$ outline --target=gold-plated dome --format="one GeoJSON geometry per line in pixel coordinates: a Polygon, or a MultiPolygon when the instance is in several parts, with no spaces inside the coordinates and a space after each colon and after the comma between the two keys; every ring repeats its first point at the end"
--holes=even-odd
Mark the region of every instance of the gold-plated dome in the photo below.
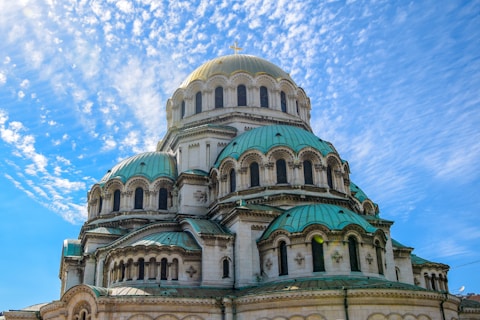
{"type": "Polygon", "coordinates": [[[255,76],[261,74],[267,74],[278,80],[284,79],[294,83],[289,74],[274,64],[268,61],[258,57],[250,55],[238,54],[229,55],[216,58],[205,63],[192,72],[181,85],[180,87],[183,88],[187,87],[190,83],[196,80],[205,80],[215,75],[220,74],[224,75],[228,77],[238,72],[245,72],[255,76]]]}

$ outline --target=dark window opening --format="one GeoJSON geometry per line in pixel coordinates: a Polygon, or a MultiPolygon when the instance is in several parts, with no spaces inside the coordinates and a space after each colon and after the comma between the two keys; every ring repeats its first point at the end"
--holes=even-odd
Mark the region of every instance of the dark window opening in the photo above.
{"type": "Polygon", "coordinates": [[[195,101],[195,113],[197,114],[202,112],[202,96],[201,92],[197,92],[196,94],[195,101]]]}
{"type": "Polygon", "coordinates": [[[167,280],[167,266],[168,268],[167,260],[166,258],[162,258],[161,261],[161,280],[167,280]]]}
{"type": "Polygon", "coordinates": [[[237,88],[237,102],[238,106],[246,106],[247,104],[246,88],[245,85],[239,85],[237,88]]]}
{"type": "Polygon", "coordinates": [[[306,159],[303,163],[304,178],[305,184],[313,184],[313,174],[312,165],[311,161],[307,160],[306,159]]]}
{"type": "Polygon", "coordinates": [[[223,278],[228,278],[229,276],[229,263],[228,259],[224,259],[223,262],[223,278]]]}
{"type": "Polygon", "coordinates": [[[236,176],[234,168],[233,170],[232,168],[229,175],[230,181],[230,192],[235,192],[236,188],[236,176]]]}
{"type": "Polygon", "coordinates": [[[286,95],[284,91],[281,91],[281,111],[286,113],[287,111],[287,106],[286,95]]]}
{"type": "Polygon", "coordinates": [[[287,275],[288,273],[288,267],[287,250],[287,246],[285,242],[283,241],[281,241],[279,247],[279,275],[287,275]]]}
{"type": "Polygon", "coordinates": [[[351,271],[360,271],[358,255],[358,248],[356,239],[352,236],[348,238],[348,244],[350,260],[350,265],[351,271]]]}
{"type": "Polygon", "coordinates": [[[220,86],[215,89],[215,108],[223,108],[224,106],[224,100],[223,87],[220,86]]]}
{"type": "Polygon", "coordinates": [[[138,262],[138,275],[137,279],[139,280],[143,280],[144,279],[145,269],[145,263],[143,258],[140,258],[138,262]]]}
{"type": "Polygon", "coordinates": [[[113,207],[113,211],[119,211],[120,209],[120,189],[119,191],[118,189],[114,191],[114,196],[113,207]]]}
{"type": "Polygon", "coordinates": [[[265,86],[261,86],[260,89],[260,106],[264,108],[268,108],[269,106],[268,95],[268,91],[266,87],[265,86]]]}
{"type": "Polygon", "coordinates": [[[134,207],[134,209],[143,209],[143,195],[144,193],[142,188],[140,187],[139,187],[135,189],[134,207]]]}
{"type": "Polygon", "coordinates": [[[329,164],[327,167],[327,181],[329,188],[333,189],[333,175],[332,168],[329,164]]]}
{"type": "Polygon", "coordinates": [[[383,275],[384,273],[383,265],[382,250],[378,241],[376,241],[375,246],[377,263],[378,273],[383,275]]]}
{"type": "Polygon", "coordinates": [[[250,164],[250,186],[252,187],[259,186],[259,167],[258,163],[254,162],[250,164]]]}
{"type": "Polygon", "coordinates": [[[277,182],[278,184],[287,183],[287,176],[286,167],[286,163],[284,159],[280,159],[276,161],[276,166],[277,182]]]}
{"type": "Polygon", "coordinates": [[[324,256],[323,244],[323,240],[321,236],[317,235],[315,235],[312,240],[312,249],[313,267],[313,271],[316,272],[320,272],[325,271],[324,256]]]}
{"type": "Polygon", "coordinates": [[[168,193],[166,188],[160,188],[159,193],[159,201],[158,206],[159,210],[167,210],[168,202],[168,193]]]}
{"type": "Polygon", "coordinates": [[[99,213],[101,213],[103,204],[103,199],[100,195],[99,200],[98,214],[99,213]]]}
{"type": "Polygon", "coordinates": [[[185,115],[185,101],[183,100],[181,104],[181,119],[183,119],[185,115]]]}

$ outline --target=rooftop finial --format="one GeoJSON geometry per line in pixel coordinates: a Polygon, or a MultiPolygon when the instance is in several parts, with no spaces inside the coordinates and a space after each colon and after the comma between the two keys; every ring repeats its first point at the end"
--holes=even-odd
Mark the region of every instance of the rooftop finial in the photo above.
{"type": "Polygon", "coordinates": [[[241,49],[243,48],[238,47],[238,45],[237,41],[235,41],[233,46],[228,47],[232,49],[233,49],[235,54],[239,53],[237,52],[244,49],[241,49]]]}

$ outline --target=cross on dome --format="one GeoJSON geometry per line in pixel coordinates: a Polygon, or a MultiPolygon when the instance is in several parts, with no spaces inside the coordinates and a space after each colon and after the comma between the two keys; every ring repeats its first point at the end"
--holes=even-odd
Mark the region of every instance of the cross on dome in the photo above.
{"type": "Polygon", "coordinates": [[[239,53],[237,52],[243,50],[243,48],[238,47],[238,45],[237,41],[235,41],[233,46],[230,46],[229,48],[234,50],[234,53],[237,54],[239,53]]]}

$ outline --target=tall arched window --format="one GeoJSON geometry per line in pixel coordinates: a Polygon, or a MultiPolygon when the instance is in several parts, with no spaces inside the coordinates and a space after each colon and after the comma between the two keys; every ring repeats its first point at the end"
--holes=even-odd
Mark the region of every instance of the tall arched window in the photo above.
{"type": "Polygon", "coordinates": [[[281,91],[280,95],[282,96],[280,98],[281,102],[281,111],[286,113],[287,111],[287,106],[286,95],[284,91],[281,91]]]}
{"type": "Polygon", "coordinates": [[[229,264],[230,266],[229,261],[227,258],[225,258],[222,263],[223,265],[222,264],[223,270],[223,276],[221,277],[226,278],[230,277],[229,276],[229,267],[230,269],[229,264]]]}
{"type": "Polygon", "coordinates": [[[383,275],[384,274],[383,265],[382,249],[378,240],[375,242],[376,257],[377,263],[378,273],[383,275]]]}
{"type": "Polygon", "coordinates": [[[202,94],[200,91],[196,93],[195,102],[195,113],[197,114],[202,112],[202,94]]]}
{"type": "Polygon", "coordinates": [[[120,189],[119,191],[118,189],[114,191],[113,204],[113,211],[119,211],[120,209],[120,194],[121,196],[120,189]]]}
{"type": "Polygon", "coordinates": [[[138,186],[135,190],[134,205],[134,209],[143,209],[143,188],[139,187],[138,186]]]}
{"type": "Polygon", "coordinates": [[[246,89],[245,85],[239,85],[237,88],[237,102],[238,106],[246,106],[247,104],[247,98],[246,89]]]}
{"type": "Polygon", "coordinates": [[[296,112],[298,116],[299,112],[298,99],[296,102],[296,112]]]}
{"type": "Polygon", "coordinates": [[[312,165],[311,161],[307,160],[306,159],[303,163],[303,167],[304,179],[305,184],[313,184],[313,176],[312,165]]]}
{"type": "Polygon", "coordinates": [[[261,86],[260,89],[260,106],[266,108],[270,107],[269,106],[268,95],[268,90],[265,86],[261,86]]]}
{"type": "Polygon", "coordinates": [[[317,235],[315,235],[312,239],[312,250],[313,270],[314,272],[318,272],[325,271],[324,256],[323,244],[323,240],[321,236],[317,235]]]}
{"type": "Polygon", "coordinates": [[[333,172],[332,172],[333,170],[331,166],[329,164],[327,167],[327,181],[329,188],[333,189],[334,185],[333,187],[333,172]]]}
{"type": "Polygon", "coordinates": [[[252,187],[259,186],[259,166],[257,162],[252,162],[249,167],[250,167],[250,186],[252,187]]]}
{"type": "Polygon", "coordinates": [[[233,169],[231,169],[229,174],[230,186],[230,192],[235,192],[236,188],[236,177],[235,170],[233,169]]]}
{"type": "Polygon", "coordinates": [[[137,278],[138,280],[142,280],[144,279],[145,269],[145,262],[143,258],[140,258],[138,261],[138,274],[137,278]]]}
{"type": "Polygon", "coordinates": [[[278,249],[279,255],[279,275],[287,275],[288,273],[288,265],[287,250],[287,246],[285,242],[286,241],[281,241],[279,245],[279,251],[278,249]]]}
{"type": "Polygon", "coordinates": [[[161,261],[161,280],[167,280],[167,269],[168,265],[167,260],[166,258],[162,258],[161,261]]]}
{"type": "Polygon", "coordinates": [[[186,101],[182,100],[181,107],[181,119],[183,119],[185,115],[185,102],[186,101]]]}
{"type": "Polygon", "coordinates": [[[161,210],[167,210],[168,202],[168,193],[166,188],[160,188],[159,192],[159,196],[158,209],[161,210]]]}
{"type": "Polygon", "coordinates": [[[120,270],[121,272],[120,281],[124,281],[125,279],[126,267],[123,261],[121,261],[120,264],[120,270]]]}
{"type": "Polygon", "coordinates": [[[148,276],[149,280],[152,280],[156,278],[156,268],[157,264],[156,263],[156,259],[152,257],[153,258],[150,258],[148,266],[148,276]]]}
{"type": "Polygon", "coordinates": [[[351,235],[348,239],[348,244],[350,260],[350,265],[351,271],[360,271],[359,261],[358,256],[358,248],[356,238],[352,236],[351,235]]]}
{"type": "Polygon", "coordinates": [[[215,89],[215,108],[223,108],[224,106],[224,100],[223,87],[220,86],[215,89]]]}
{"type": "Polygon", "coordinates": [[[286,163],[284,159],[280,159],[276,161],[276,165],[277,183],[279,184],[288,182],[287,180],[286,163]]]}

